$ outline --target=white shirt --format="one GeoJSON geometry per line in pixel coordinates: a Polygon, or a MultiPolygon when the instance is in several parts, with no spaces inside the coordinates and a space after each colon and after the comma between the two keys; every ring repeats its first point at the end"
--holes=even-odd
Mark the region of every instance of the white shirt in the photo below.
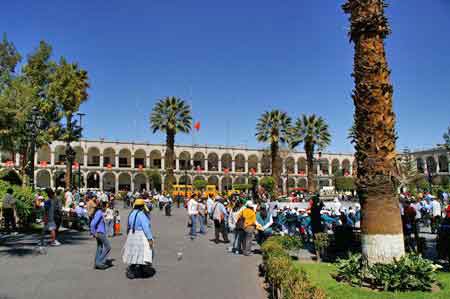
{"type": "Polygon", "coordinates": [[[68,190],[65,194],[65,208],[69,208],[71,205],[73,201],[73,196],[71,192],[69,191],[68,190]]]}
{"type": "Polygon", "coordinates": [[[208,214],[212,214],[212,213],[214,202],[210,197],[208,197],[207,202],[206,202],[208,214]]]}
{"type": "Polygon", "coordinates": [[[432,211],[432,216],[441,216],[441,206],[440,202],[435,199],[434,200],[433,199],[431,203],[432,211]]]}
{"type": "Polygon", "coordinates": [[[198,202],[196,200],[192,199],[191,198],[188,202],[187,206],[188,210],[188,215],[198,215],[198,202]]]}

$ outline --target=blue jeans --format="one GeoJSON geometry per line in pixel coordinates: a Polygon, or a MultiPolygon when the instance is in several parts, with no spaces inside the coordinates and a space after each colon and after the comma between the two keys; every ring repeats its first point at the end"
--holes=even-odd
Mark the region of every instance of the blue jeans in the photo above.
{"type": "Polygon", "coordinates": [[[205,215],[199,215],[200,227],[200,233],[204,234],[205,232],[206,234],[205,223],[205,219],[206,219],[205,215]]]}
{"type": "Polygon", "coordinates": [[[101,266],[105,265],[107,257],[111,249],[111,247],[110,243],[105,234],[101,233],[98,233],[96,238],[97,242],[97,249],[95,259],[95,265],[97,266],[101,266]]]}
{"type": "Polygon", "coordinates": [[[196,236],[196,229],[197,215],[190,215],[191,223],[191,228],[190,235],[194,237],[196,236]]]}
{"type": "Polygon", "coordinates": [[[106,233],[108,237],[113,237],[114,235],[114,220],[107,220],[106,222],[105,220],[106,229],[106,233]]]}

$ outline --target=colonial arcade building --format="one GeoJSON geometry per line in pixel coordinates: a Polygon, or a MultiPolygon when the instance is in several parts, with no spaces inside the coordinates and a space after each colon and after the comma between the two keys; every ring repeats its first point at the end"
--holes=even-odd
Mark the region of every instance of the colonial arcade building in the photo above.
{"type": "MultiPolygon", "coordinates": [[[[162,187],[168,176],[164,173],[165,163],[165,145],[157,144],[134,143],[87,140],[83,140],[72,145],[76,153],[73,173],[76,176],[80,167],[82,187],[99,189],[107,191],[130,190],[134,191],[149,190],[156,186],[151,186],[145,170],[152,169],[159,171],[161,177],[162,187]]],[[[219,191],[230,190],[234,184],[241,184],[248,183],[251,176],[259,179],[271,173],[270,155],[263,150],[232,147],[201,145],[188,146],[178,145],[175,149],[175,181],[179,184],[190,184],[197,178],[205,179],[210,185],[215,185],[219,191]]],[[[35,158],[35,181],[37,187],[63,187],[66,168],[65,163],[66,145],[62,142],[54,142],[38,149],[35,158]]],[[[322,153],[316,154],[314,170],[317,176],[320,186],[332,186],[332,174],[341,171],[350,176],[355,168],[354,156],[350,154],[344,154],[322,153]]],[[[282,176],[282,187],[285,192],[287,187],[306,187],[307,181],[306,175],[307,167],[305,152],[282,152],[283,165],[282,176]]],[[[11,153],[1,152],[1,164],[4,168],[18,162],[18,157],[12,157],[11,153]]]]}

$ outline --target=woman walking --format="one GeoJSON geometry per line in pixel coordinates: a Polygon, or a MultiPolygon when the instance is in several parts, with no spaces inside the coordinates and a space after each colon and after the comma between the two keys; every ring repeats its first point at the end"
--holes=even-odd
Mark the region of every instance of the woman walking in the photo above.
{"type": "Polygon", "coordinates": [[[133,279],[137,277],[144,277],[147,269],[152,265],[153,255],[153,239],[149,211],[144,200],[142,199],[136,199],[134,203],[133,209],[128,218],[127,239],[124,248],[122,258],[124,263],[128,265],[126,275],[129,279],[133,279]]]}
{"type": "Polygon", "coordinates": [[[90,224],[90,231],[93,236],[97,241],[97,249],[95,259],[95,269],[104,270],[111,266],[107,261],[107,258],[111,249],[110,243],[106,235],[106,227],[105,223],[104,214],[106,210],[106,203],[99,203],[99,208],[96,209],[94,216],[90,224]]]}
{"type": "Polygon", "coordinates": [[[105,220],[107,236],[111,238],[114,236],[114,212],[112,208],[110,203],[106,203],[107,206],[105,214],[105,220]]]}

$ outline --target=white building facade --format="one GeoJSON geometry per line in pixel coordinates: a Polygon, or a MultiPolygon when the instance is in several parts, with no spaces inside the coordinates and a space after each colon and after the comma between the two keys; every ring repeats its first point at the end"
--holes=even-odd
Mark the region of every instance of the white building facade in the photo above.
{"type": "Polygon", "coordinates": [[[411,153],[415,159],[418,172],[426,175],[429,171],[433,175],[449,175],[450,163],[449,165],[450,157],[450,151],[441,146],[436,148],[431,148],[431,149],[415,151],[411,153]]]}
{"type": "MultiPolygon", "coordinates": [[[[81,184],[83,188],[92,188],[115,192],[119,190],[129,190],[136,191],[149,190],[156,186],[151,186],[144,170],[153,169],[161,173],[162,189],[166,180],[165,167],[165,145],[159,144],[153,144],[87,140],[82,141],[71,144],[76,153],[73,171],[75,176],[80,170],[81,176],[81,184]]],[[[201,145],[188,146],[179,145],[175,147],[175,180],[177,184],[190,184],[197,178],[205,179],[210,185],[215,185],[219,191],[232,189],[233,184],[244,184],[249,182],[249,178],[254,177],[258,179],[271,174],[270,156],[263,150],[232,147],[201,145]]],[[[56,141],[37,150],[35,157],[35,181],[37,187],[64,187],[65,165],[65,155],[66,147],[64,143],[56,141]]],[[[355,168],[355,163],[353,154],[323,153],[316,156],[314,169],[320,186],[331,186],[333,173],[340,171],[350,176],[355,168]]],[[[307,181],[306,175],[307,171],[306,154],[301,152],[283,152],[282,188],[285,192],[287,188],[298,187],[306,187],[307,181]]],[[[0,158],[3,167],[18,163],[20,157],[14,157],[9,153],[2,152],[0,158]]]]}

